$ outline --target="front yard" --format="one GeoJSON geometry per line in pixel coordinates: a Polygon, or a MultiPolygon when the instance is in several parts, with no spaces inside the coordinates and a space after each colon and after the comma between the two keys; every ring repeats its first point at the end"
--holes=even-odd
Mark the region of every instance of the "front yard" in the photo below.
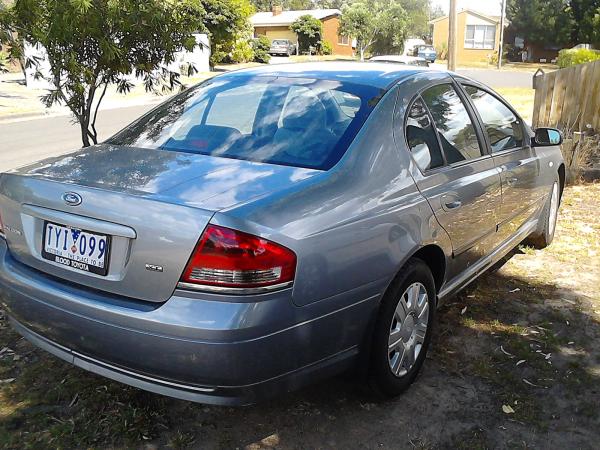
{"type": "Polygon", "coordinates": [[[566,190],[555,243],[543,252],[521,247],[503,266],[483,277],[441,309],[432,351],[416,384],[395,401],[378,401],[349,377],[339,377],[260,405],[243,408],[214,407],[179,401],[140,391],[74,368],[37,349],[11,330],[4,316],[0,320],[0,446],[11,448],[131,447],[138,448],[356,448],[595,448],[600,435],[600,218],[600,184],[571,187],[566,190]]]}

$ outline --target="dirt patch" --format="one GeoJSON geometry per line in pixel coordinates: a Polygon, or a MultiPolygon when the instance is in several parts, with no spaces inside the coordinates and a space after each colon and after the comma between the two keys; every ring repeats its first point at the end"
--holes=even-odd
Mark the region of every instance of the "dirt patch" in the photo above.
{"type": "Polygon", "coordinates": [[[555,243],[543,252],[521,247],[500,269],[487,274],[441,309],[433,349],[415,386],[394,401],[379,401],[350,377],[339,377],[266,403],[246,408],[211,407],[175,400],[137,390],[85,372],[60,361],[35,348],[11,331],[3,317],[0,321],[0,446],[16,448],[78,447],[203,448],[423,448],[596,448],[600,433],[600,215],[600,184],[570,188],[566,191],[555,243]]]}

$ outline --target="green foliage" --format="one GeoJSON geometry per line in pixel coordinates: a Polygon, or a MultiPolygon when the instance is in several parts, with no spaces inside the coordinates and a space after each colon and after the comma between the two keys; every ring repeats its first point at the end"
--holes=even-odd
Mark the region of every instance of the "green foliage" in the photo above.
{"type": "Polygon", "coordinates": [[[210,33],[211,41],[211,66],[228,61],[235,49],[236,43],[240,40],[250,40],[252,35],[252,28],[249,22],[249,18],[254,13],[255,9],[249,0],[201,0],[206,12],[205,24],[210,33]]]}
{"type": "MultiPolygon", "coordinates": [[[[51,73],[50,81],[57,87],[42,99],[48,107],[56,103],[66,104],[80,124],[84,147],[97,142],[95,123],[98,109],[108,85],[115,84],[120,92],[127,92],[133,87],[127,76],[132,73],[143,79],[146,90],[151,91],[180,88],[179,74],[170,71],[165,67],[174,61],[175,54],[182,49],[191,50],[197,45],[193,32],[207,32],[211,38],[211,46],[216,50],[229,43],[233,51],[233,45],[249,29],[248,18],[254,11],[248,0],[103,0],[16,0],[12,6],[0,12],[0,30],[5,30],[4,38],[18,30],[19,42],[25,40],[34,45],[41,45],[47,50],[51,73]]],[[[22,58],[22,47],[11,44],[11,58],[22,58]]],[[[245,57],[246,49],[238,49],[236,56],[245,57]]],[[[30,67],[37,67],[37,61],[31,60],[25,63],[30,67]]],[[[196,70],[191,65],[189,75],[196,70]]],[[[43,76],[38,70],[37,76],[43,76]]]]}
{"type": "Polygon", "coordinates": [[[247,40],[238,40],[235,44],[232,50],[231,55],[231,62],[236,63],[244,63],[252,61],[254,58],[254,50],[252,44],[247,40]]]}
{"type": "Polygon", "coordinates": [[[444,41],[439,45],[435,48],[437,55],[437,59],[444,60],[446,60],[448,55],[448,45],[446,41],[444,41]]]}
{"type": "Polygon", "coordinates": [[[567,10],[565,0],[507,0],[507,18],[511,27],[515,34],[524,38],[527,44],[534,44],[545,45],[549,44],[558,45],[567,45],[570,41],[570,32],[573,25],[571,18],[567,10]]]}
{"type": "Polygon", "coordinates": [[[560,51],[558,56],[557,63],[560,68],[564,68],[579,64],[582,64],[598,60],[600,60],[600,51],[591,50],[585,49],[566,49],[560,51]]]}
{"type": "Polygon", "coordinates": [[[402,50],[403,42],[407,36],[409,16],[402,6],[402,2],[398,0],[382,0],[374,2],[365,2],[359,1],[344,8],[340,23],[339,33],[356,38],[361,60],[364,59],[365,52],[370,51],[375,54],[398,53],[402,50]]]}
{"type": "Polygon", "coordinates": [[[254,61],[261,63],[269,63],[271,57],[270,57],[269,53],[271,43],[269,39],[265,36],[260,36],[252,41],[254,53],[254,61]]]}
{"type": "Polygon", "coordinates": [[[308,14],[300,17],[291,24],[290,29],[298,34],[299,47],[301,52],[307,52],[311,46],[319,49],[321,43],[322,31],[322,22],[314,17],[308,14]]]}
{"type": "Polygon", "coordinates": [[[571,40],[574,44],[585,43],[600,45],[600,0],[569,0],[567,10],[571,17],[573,22],[576,26],[572,26],[571,36],[571,40]]]}
{"type": "MultiPolygon", "coordinates": [[[[2,15],[3,23],[18,31],[19,37],[35,45],[41,44],[47,51],[51,74],[49,81],[56,87],[42,98],[47,107],[57,103],[66,104],[81,125],[83,146],[98,142],[95,121],[98,108],[109,83],[117,84],[119,91],[126,92],[132,87],[126,76],[133,72],[143,79],[145,88],[150,91],[165,87],[172,89],[180,85],[178,74],[168,71],[162,64],[171,64],[177,51],[183,48],[191,51],[196,44],[192,32],[199,30],[206,31],[204,24],[205,11],[200,0],[148,0],[142,3],[135,0],[71,0],[67,2],[48,0],[16,0],[13,6],[2,15]]],[[[37,61],[27,61],[28,65],[36,66],[37,61]]],[[[22,49],[12,47],[16,53],[22,49]]]]}
{"type": "Polygon", "coordinates": [[[332,55],[333,53],[333,48],[332,44],[328,41],[327,42],[326,40],[322,42],[321,53],[324,55],[332,55]]]}

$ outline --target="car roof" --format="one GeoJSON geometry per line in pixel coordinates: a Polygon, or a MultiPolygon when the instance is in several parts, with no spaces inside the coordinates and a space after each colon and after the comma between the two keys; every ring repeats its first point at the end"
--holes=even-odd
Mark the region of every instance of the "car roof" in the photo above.
{"type": "Polygon", "coordinates": [[[407,65],[372,62],[332,61],[330,62],[314,62],[268,65],[234,71],[221,75],[220,78],[246,77],[261,76],[290,77],[328,80],[367,85],[382,89],[387,89],[400,80],[424,71],[431,72],[429,68],[407,65]]]}

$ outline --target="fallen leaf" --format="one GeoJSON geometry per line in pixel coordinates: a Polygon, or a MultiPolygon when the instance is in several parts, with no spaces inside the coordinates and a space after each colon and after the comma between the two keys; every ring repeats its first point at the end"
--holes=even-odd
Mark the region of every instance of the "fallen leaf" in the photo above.
{"type": "Polygon", "coordinates": [[[519,360],[516,364],[516,366],[518,366],[526,362],[526,360],[519,360]]]}
{"type": "Polygon", "coordinates": [[[8,379],[4,379],[0,380],[0,384],[6,384],[11,383],[16,380],[14,379],[16,378],[6,378],[8,379]]]}
{"type": "Polygon", "coordinates": [[[506,414],[514,414],[515,412],[513,408],[509,405],[503,405],[502,407],[502,411],[506,414]]]}
{"type": "Polygon", "coordinates": [[[500,348],[502,352],[512,358],[514,358],[514,355],[513,355],[505,350],[504,350],[502,345],[501,344],[500,348]]]}
{"type": "Polygon", "coordinates": [[[520,290],[520,288],[515,288],[515,289],[508,291],[511,293],[519,292],[520,290]]]}
{"type": "Polygon", "coordinates": [[[467,310],[467,306],[465,306],[461,311],[461,315],[464,315],[465,314],[467,310]]]}

